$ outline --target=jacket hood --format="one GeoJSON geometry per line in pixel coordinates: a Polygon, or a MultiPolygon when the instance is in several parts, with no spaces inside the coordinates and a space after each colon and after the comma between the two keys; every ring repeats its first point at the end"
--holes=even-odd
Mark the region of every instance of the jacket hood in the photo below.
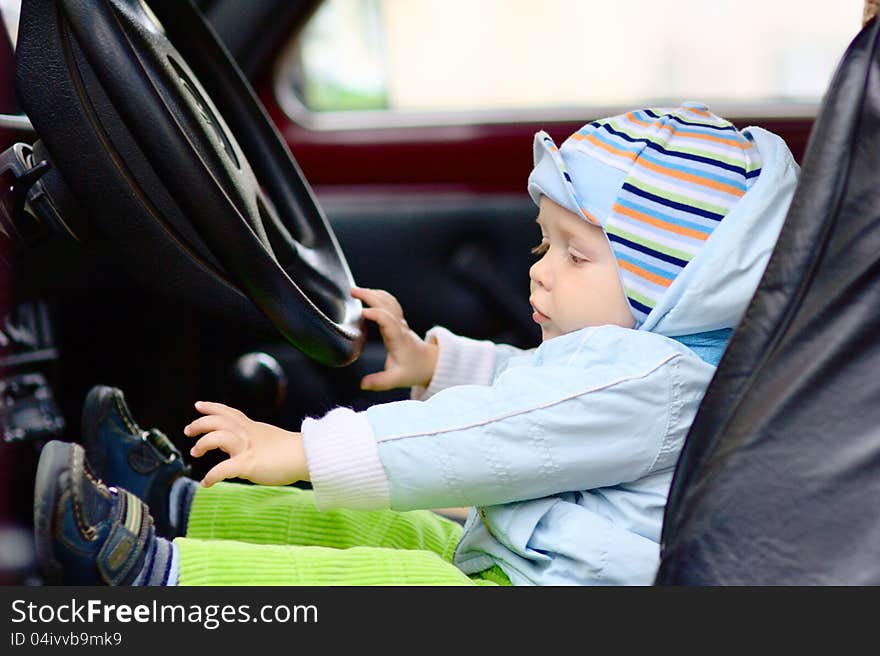
{"type": "Polygon", "coordinates": [[[760,281],[784,221],[796,187],[799,170],[786,144],[779,136],[759,127],[747,127],[742,132],[751,136],[762,158],[762,171],[753,185],[718,225],[697,255],[685,266],[638,328],[671,337],[707,332],[736,327],[760,281]]]}

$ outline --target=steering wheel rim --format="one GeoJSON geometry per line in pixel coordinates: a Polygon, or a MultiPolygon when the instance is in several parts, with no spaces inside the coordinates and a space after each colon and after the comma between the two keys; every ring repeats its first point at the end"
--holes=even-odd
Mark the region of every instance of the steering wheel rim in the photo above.
{"type": "MultiPolygon", "coordinates": [[[[103,177],[117,194],[135,197],[126,219],[192,262],[190,268],[211,279],[209,295],[225,285],[245,294],[286,340],[323,365],[343,366],[358,358],[365,339],[360,302],[349,295],[353,279],[335,236],[302,173],[244,77],[189,0],[152,0],[148,7],[139,0],[23,0],[16,79],[21,101],[58,169],[85,209],[94,213],[112,242],[132,237],[105,208],[106,196],[86,177],[103,177]],[[59,110],[81,128],[78,141],[63,133],[71,128],[58,119],[59,110]],[[89,136],[93,139],[80,158],[62,155],[83,146],[89,136]],[[34,91],[40,80],[54,91],[52,96],[34,91]],[[43,53],[31,41],[48,46],[43,53]],[[90,162],[86,173],[80,159],[90,162]],[[211,86],[203,86],[198,71],[211,86]]],[[[150,266],[128,242],[126,255],[136,269],[150,266]]]]}

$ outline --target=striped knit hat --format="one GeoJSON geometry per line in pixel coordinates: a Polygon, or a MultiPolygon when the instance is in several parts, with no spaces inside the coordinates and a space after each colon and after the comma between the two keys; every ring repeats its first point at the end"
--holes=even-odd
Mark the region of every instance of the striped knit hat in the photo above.
{"type": "Polygon", "coordinates": [[[536,132],[534,144],[534,168],[528,180],[528,192],[537,205],[542,195],[604,229],[617,260],[623,286],[638,326],[642,323],[682,269],[691,261],[722,219],[755,182],[762,168],[759,154],[749,135],[740,132],[729,122],[709,112],[705,105],[689,102],[675,108],[644,109],[591,122],[574,133],[558,148],[546,132],[536,132]]]}

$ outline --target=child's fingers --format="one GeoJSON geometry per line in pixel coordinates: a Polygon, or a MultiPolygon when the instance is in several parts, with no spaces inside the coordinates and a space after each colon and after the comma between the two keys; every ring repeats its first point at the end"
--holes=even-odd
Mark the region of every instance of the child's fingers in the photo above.
{"type": "Polygon", "coordinates": [[[385,290],[355,287],[351,287],[351,292],[353,297],[357,298],[371,307],[375,308],[384,309],[401,320],[403,317],[403,312],[399,303],[395,297],[385,290]]]}
{"type": "Polygon", "coordinates": [[[355,286],[350,287],[350,292],[353,297],[365,302],[367,298],[369,298],[372,291],[374,291],[369,288],[355,286]]]}
{"type": "Polygon", "coordinates": [[[247,417],[241,411],[221,403],[203,401],[199,401],[194,404],[197,411],[201,412],[203,414],[213,414],[226,416],[234,418],[238,418],[247,417]]]}
{"type": "Polygon", "coordinates": [[[185,435],[191,437],[217,430],[228,429],[232,428],[233,424],[230,418],[225,416],[212,414],[206,415],[195,420],[186,426],[183,431],[185,435]]]}
{"type": "Polygon", "coordinates": [[[385,310],[377,308],[365,308],[363,311],[364,318],[374,321],[379,327],[383,340],[388,348],[402,338],[407,328],[404,324],[401,319],[396,318],[385,310]]]}
{"type": "Polygon", "coordinates": [[[362,379],[360,385],[361,389],[372,391],[384,391],[396,387],[394,377],[387,372],[382,371],[366,375],[362,379]]]}
{"type": "Polygon", "coordinates": [[[240,441],[234,434],[222,430],[210,432],[199,439],[190,450],[190,454],[194,457],[200,457],[210,450],[219,449],[228,454],[235,455],[239,451],[240,441]]]}
{"type": "Polygon", "coordinates": [[[207,472],[201,483],[203,487],[211,487],[212,485],[225,479],[239,477],[242,473],[239,462],[234,458],[230,458],[219,463],[207,472]]]}

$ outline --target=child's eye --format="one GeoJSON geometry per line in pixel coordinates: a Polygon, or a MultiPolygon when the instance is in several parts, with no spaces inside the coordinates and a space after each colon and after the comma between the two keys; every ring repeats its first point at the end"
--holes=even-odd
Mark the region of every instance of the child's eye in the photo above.
{"type": "Polygon", "coordinates": [[[579,264],[589,261],[584,257],[575,251],[568,250],[568,257],[571,262],[575,264],[579,264]]]}
{"type": "Polygon", "coordinates": [[[543,241],[533,248],[531,250],[532,253],[538,255],[542,255],[546,253],[549,248],[549,244],[547,241],[543,241]]]}

